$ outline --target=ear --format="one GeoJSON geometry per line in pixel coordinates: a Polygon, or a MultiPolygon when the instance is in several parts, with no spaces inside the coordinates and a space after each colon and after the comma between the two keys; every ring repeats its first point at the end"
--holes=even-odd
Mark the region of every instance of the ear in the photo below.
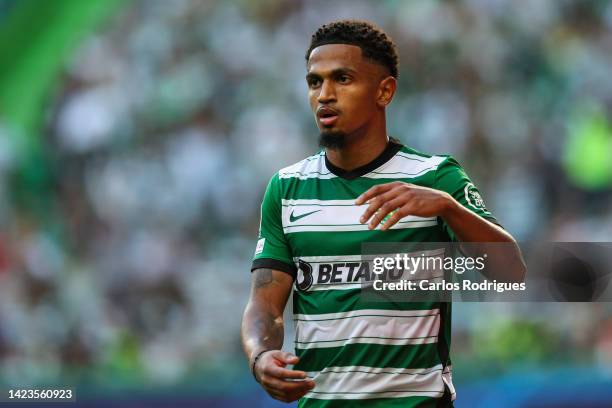
{"type": "Polygon", "coordinates": [[[387,106],[392,100],[396,90],[397,86],[397,81],[393,76],[388,76],[381,80],[379,84],[377,95],[377,104],[383,108],[387,106]]]}

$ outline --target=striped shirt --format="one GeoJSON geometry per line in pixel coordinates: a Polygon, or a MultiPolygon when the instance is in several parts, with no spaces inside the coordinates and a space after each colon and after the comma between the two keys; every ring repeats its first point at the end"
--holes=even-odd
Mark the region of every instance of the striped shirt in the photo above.
{"type": "Polygon", "coordinates": [[[373,186],[394,181],[400,181],[445,191],[467,208],[479,215],[496,222],[492,215],[485,207],[478,191],[456,160],[449,156],[430,156],[391,141],[380,156],[370,163],[352,171],[344,171],[328,161],[323,151],[279,171],[270,180],[262,202],[260,230],[252,268],[273,268],[290,274],[294,277],[293,307],[296,332],[295,351],[300,360],[294,369],[305,370],[315,381],[315,387],[299,401],[299,407],[430,407],[445,399],[449,401],[455,399],[450,356],[451,303],[427,302],[389,302],[369,301],[361,296],[360,281],[370,273],[367,262],[362,262],[361,245],[365,242],[442,242],[457,240],[454,233],[440,217],[406,216],[387,231],[370,230],[358,221],[366,207],[353,204],[357,197],[373,186]]]}

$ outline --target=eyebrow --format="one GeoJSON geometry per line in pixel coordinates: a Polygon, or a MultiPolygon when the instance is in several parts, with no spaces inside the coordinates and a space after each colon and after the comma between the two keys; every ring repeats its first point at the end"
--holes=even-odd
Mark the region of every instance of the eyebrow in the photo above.
{"type": "MultiPolygon", "coordinates": [[[[337,76],[345,74],[353,74],[357,73],[357,71],[353,69],[346,67],[342,67],[344,68],[337,68],[331,71],[330,76],[337,76]]],[[[313,72],[306,74],[306,80],[315,79],[319,79],[323,77],[319,74],[313,72]]]]}

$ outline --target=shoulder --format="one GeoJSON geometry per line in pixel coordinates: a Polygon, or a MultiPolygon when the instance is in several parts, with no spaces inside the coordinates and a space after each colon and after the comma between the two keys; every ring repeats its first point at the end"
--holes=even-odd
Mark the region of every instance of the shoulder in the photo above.
{"type": "Polygon", "coordinates": [[[330,173],[326,168],[324,164],[325,157],[323,150],[298,162],[280,169],[272,175],[268,182],[265,195],[265,201],[277,200],[284,196],[289,188],[302,180],[310,178],[329,178],[330,173]]]}
{"type": "Polygon", "coordinates": [[[298,162],[283,168],[278,171],[275,176],[279,179],[283,179],[296,178],[300,179],[325,176],[330,174],[325,167],[325,155],[323,150],[298,162]]]}
{"type": "Polygon", "coordinates": [[[398,154],[398,156],[406,158],[410,160],[420,161],[427,164],[427,166],[437,169],[442,167],[446,169],[456,168],[461,171],[462,167],[456,158],[448,154],[433,154],[425,153],[404,145],[398,154]]]}
{"type": "Polygon", "coordinates": [[[406,146],[403,146],[390,162],[389,167],[396,171],[404,173],[413,177],[417,177],[429,174],[434,174],[441,167],[454,160],[450,155],[437,155],[425,153],[406,146]]]}

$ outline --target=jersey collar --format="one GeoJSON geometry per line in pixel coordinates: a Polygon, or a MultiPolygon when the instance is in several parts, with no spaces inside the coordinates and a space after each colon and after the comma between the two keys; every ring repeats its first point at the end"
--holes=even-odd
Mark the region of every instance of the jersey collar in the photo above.
{"type": "Polygon", "coordinates": [[[400,151],[403,145],[390,140],[385,149],[380,155],[370,162],[352,170],[345,170],[334,165],[328,160],[327,155],[325,155],[325,164],[329,171],[340,178],[351,180],[362,176],[378,168],[390,160],[396,153],[400,151]]]}

